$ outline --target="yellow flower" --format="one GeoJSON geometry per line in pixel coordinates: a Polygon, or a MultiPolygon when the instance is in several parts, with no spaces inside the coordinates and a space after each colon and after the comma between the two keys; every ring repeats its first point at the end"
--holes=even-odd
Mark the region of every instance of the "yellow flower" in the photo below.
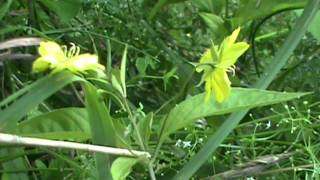
{"type": "Polygon", "coordinates": [[[41,42],[38,50],[40,57],[36,59],[33,64],[32,71],[35,72],[40,72],[44,71],[48,69],[67,69],[74,73],[84,73],[89,70],[100,71],[104,70],[104,66],[98,63],[98,56],[91,54],[85,53],[87,54],[79,54],[80,49],[73,44],[69,51],[66,50],[66,47],[62,47],[56,43],[51,41],[47,41],[45,42],[41,42]]]}
{"type": "Polygon", "coordinates": [[[237,60],[249,47],[248,43],[243,42],[235,43],[237,37],[240,31],[240,28],[237,28],[231,35],[224,39],[219,47],[214,45],[203,54],[198,65],[197,66],[196,71],[199,72],[204,71],[201,82],[205,82],[205,86],[206,96],[205,100],[208,101],[211,94],[213,94],[217,102],[222,103],[230,94],[231,88],[231,84],[226,71],[230,71],[234,72],[234,65],[237,60]]]}

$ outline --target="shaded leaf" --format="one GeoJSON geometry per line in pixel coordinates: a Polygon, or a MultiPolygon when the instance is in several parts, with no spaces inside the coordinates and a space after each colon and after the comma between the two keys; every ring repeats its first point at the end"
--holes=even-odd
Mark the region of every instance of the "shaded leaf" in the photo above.
{"type": "Polygon", "coordinates": [[[81,7],[81,1],[77,0],[53,0],[55,1],[49,0],[37,0],[39,1],[48,8],[58,15],[61,20],[65,22],[76,16],[79,11],[81,7]]]}
{"type": "Polygon", "coordinates": [[[82,108],[65,108],[63,109],[55,110],[35,117],[21,122],[14,130],[14,133],[21,135],[43,138],[54,139],[66,140],[83,141],[87,140],[91,138],[89,125],[87,113],[86,109],[82,108]]]}
{"type": "Polygon", "coordinates": [[[234,18],[232,20],[234,27],[236,27],[249,21],[254,19],[264,17],[276,12],[287,9],[301,8],[305,6],[306,0],[259,0],[255,1],[251,0],[241,0],[240,3],[240,7],[237,11],[234,18]]]}
{"type": "MultiPolygon", "coordinates": [[[[28,86],[23,89],[17,92],[20,95],[25,94],[19,98],[8,107],[0,112],[0,129],[4,132],[8,131],[10,126],[15,128],[16,123],[27,114],[30,110],[34,108],[50,96],[68,84],[75,81],[83,81],[83,79],[79,77],[74,75],[68,71],[62,71],[53,73],[43,78],[38,80],[31,85],[33,86],[28,86]],[[48,82],[50,82],[50,86],[48,86],[48,82]]],[[[12,97],[18,97],[14,93],[12,97]]]]}
{"type": "Polygon", "coordinates": [[[5,5],[0,8],[0,20],[4,17],[9,10],[10,7],[13,1],[14,0],[7,0],[5,5]]]}
{"type": "MultiPolygon", "coordinates": [[[[148,141],[150,137],[152,124],[153,122],[153,113],[151,112],[140,121],[139,120],[138,126],[138,130],[141,136],[142,140],[146,147],[148,145],[148,141]]],[[[136,138],[136,142],[139,142],[137,136],[136,138]]]]}
{"type": "Polygon", "coordinates": [[[224,26],[224,21],[221,17],[211,13],[200,13],[201,18],[202,18],[207,25],[210,31],[214,36],[215,37],[224,37],[227,33],[225,32],[227,32],[224,26]]]}

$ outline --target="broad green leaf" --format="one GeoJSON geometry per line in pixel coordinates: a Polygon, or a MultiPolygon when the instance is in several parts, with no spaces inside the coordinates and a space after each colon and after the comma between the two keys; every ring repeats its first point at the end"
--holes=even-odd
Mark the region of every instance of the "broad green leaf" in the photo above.
{"type": "Polygon", "coordinates": [[[39,1],[48,8],[58,15],[61,20],[65,22],[70,20],[71,18],[75,17],[80,10],[81,8],[81,1],[79,0],[53,0],[55,1],[49,0],[37,0],[39,1]]]}
{"type": "MultiPolygon", "coordinates": [[[[23,90],[18,91],[19,95],[21,95],[21,92],[25,93],[8,107],[0,112],[0,128],[2,132],[9,131],[9,126],[14,127],[19,120],[25,116],[26,116],[29,111],[34,108],[47,98],[68,84],[75,81],[83,81],[83,79],[79,77],[74,75],[68,71],[62,71],[53,73],[37,81],[31,86],[26,87],[27,90],[23,90]]],[[[14,94],[13,96],[17,97],[14,94]]]]}
{"type": "Polygon", "coordinates": [[[162,140],[172,133],[179,129],[191,124],[191,123],[200,118],[208,116],[219,115],[239,111],[243,109],[256,107],[268,105],[290,100],[307,94],[309,93],[283,93],[279,92],[269,91],[254,89],[232,88],[231,93],[228,99],[221,103],[216,102],[212,95],[208,102],[204,102],[205,94],[196,95],[187,99],[179,104],[169,112],[167,119],[165,119],[163,132],[161,137],[161,141],[162,140]]]}
{"type": "Polygon", "coordinates": [[[138,161],[138,159],[125,157],[118,157],[112,164],[111,171],[113,179],[114,180],[122,180],[126,179],[126,178],[130,173],[132,169],[132,165],[133,167],[138,161]]]}
{"type": "Polygon", "coordinates": [[[234,27],[237,27],[251,20],[258,18],[264,17],[279,11],[287,9],[302,8],[303,8],[306,2],[306,0],[241,0],[240,2],[240,6],[232,20],[234,27]]]}
{"type": "Polygon", "coordinates": [[[224,26],[224,21],[221,17],[211,13],[200,13],[201,18],[202,18],[207,25],[210,31],[213,35],[216,38],[220,38],[225,36],[227,32],[227,31],[224,26]]]}
{"type": "MultiPolygon", "coordinates": [[[[110,117],[109,111],[103,100],[98,92],[96,87],[89,83],[84,84],[85,96],[85,105],[87,110],[91,132],[93,144],[99,145],[103,145],[114,146],[116,145],[116,131],[115,131],[111,116],[110,117]]],[[[111,179],[111,170],[110,172],[111,165],[109,155],[99,153],[95,153],[95,156],[98,173],[101,180],[106,179],[111,179]]]]}
{"type": "Polygon", "coordinates": [[[86,109],[82,108],[63,108],[65,109],[60,109],[52,111],[21,122],[17,126],[13,131],[16,134],[27,136],[37,137],[51,139],[69,140],[80,141],[85,141],[91,138],[89,124],[86,109]]]}
{"type": "Polygon", "coordinates": [[[127,53],[127,46],[126,44],[125,50],[124,50],[121,62],[120,76],[121,84],[123,90],[123,94],[125,98],[127,96],[126,91],[126,69],[127,53]]]}

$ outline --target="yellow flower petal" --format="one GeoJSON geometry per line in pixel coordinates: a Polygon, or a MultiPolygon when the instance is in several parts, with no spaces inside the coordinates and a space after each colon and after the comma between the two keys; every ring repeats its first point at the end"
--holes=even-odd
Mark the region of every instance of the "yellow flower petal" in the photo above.
{"type": "Polygon", "coordinates": [[[47,41],[45,42],[41,42],[39,48],[38,47],[38,51],[41,57],[42,56],[48,56],[46,55],[60,56],[55,58],[59,58],[61,55],[63,58],[64,54],[64,53],[62,49],[57,43],[51,41],[47,41]]]}
{"type": "Polygon", "coordinates": [[[225,70],[219,68],[214,71],[212,76],[211,77],[211,81],[212,91],[214,95],[217,102],[221,103],[229,96],[231,89],[231,83],[225,70]]]}
{"type": "Polygon", "coordinates": [[[50,65],[50,63],[46,61],[44,61],[38,58],[38,59],[33,62],[32,67],[32,72],[36,73],[45,71],[45,70],[49,69],[50,65]]]}
{"type": "Polygon", "coordinates": [[[221,62],[217,65],[216,65],[217,67],[226,69],[230,67],[235,64],[237,60],[249,47],[250,46],[246,43],[244,42],[240,42],[232,45],[226,50],[221,58],[221,62]]]}
{"type": "Polygon", "coordinates": [[[230,36],[228,38],[227,46],[229,47],[233,44],[234,44],[238,36],[240,31],[240,27],[238,27],[238,28],[234,30],[230,36]]]}
{"type": "Polygon", "coordinates": [[[69,60],[70,62],[70,67],[67,67],[70,69],[74,71],[82,71],[99,69],[100,70],[104,70],[104,66],[100,65],[98,62],[98,56],[90,54],[86,53],[88,54],[83,54],[73,57],[69,60]]]}

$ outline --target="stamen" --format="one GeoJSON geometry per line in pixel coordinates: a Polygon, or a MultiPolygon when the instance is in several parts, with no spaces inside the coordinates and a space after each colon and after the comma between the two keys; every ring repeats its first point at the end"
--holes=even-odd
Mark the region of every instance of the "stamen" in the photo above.
{"type": "Polygon", "coordinates": [[[235,77],[235,70],[236,66],[235,65],[231,65],[231,66],[227,68],[227,72],[231,72],[233,77],[234,75],[235,77]]]}
{"type": "Polygon", "coordinates": [[[62,45],[61,48],[64,54],[67,56],[67,46],[66,45],[62,45]]]}
{"type": "Polygon", "coordinates": [[[74,56],[76,52],[76,45],[74,43],[70,43],[71,46],[68,52],[67,57],[69,58],[74,56]]]}
{"type": "Polygon", "coordinates": [[[76,46],[75,56],[78,56],[80,53],[80,47],[78,46],[76,46]]]}

